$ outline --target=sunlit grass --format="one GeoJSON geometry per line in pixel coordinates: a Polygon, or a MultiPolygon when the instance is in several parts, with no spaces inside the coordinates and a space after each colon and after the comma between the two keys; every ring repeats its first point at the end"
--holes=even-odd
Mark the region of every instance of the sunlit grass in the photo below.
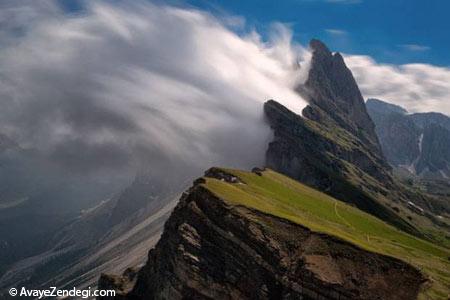
{"type": "Polygon", "coordinates": [[[225,170],[241,179],[245,184],[235,183],[231,184],[217,179],[206,178],[205,186],[218,196],[233,205],[244,205],[278,217],[284,218],[307,227],[314,231],[326,233],[341,238],[367,250],[395,257],[415,266],[431,278],[431,287],[422,293],[421,298],[446,299],[450,292],[450,250],[420,239],[403,232],[364,212],[287,177],[270,170],[263,171],[263,176],[259,176],[253,173],[235,170],[225,170]]]}

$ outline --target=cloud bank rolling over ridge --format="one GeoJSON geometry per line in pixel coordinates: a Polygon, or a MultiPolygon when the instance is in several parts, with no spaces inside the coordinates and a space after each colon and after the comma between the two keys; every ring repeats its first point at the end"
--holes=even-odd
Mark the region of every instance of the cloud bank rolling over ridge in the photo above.
{"type": "Polygon", "coordinates": [[[4,4],[9,9],[8,18],[2,13],[2,21],[11,24],[0,34],[8,46],[1,50],[0,63],[0,98],[5,108],[0,115],[2,131],[15,138],[22,146],[36,148],[50,156],[52,160],[84,172],[133,164],[141,164],[141,157],[153,168],[165,160],[182,161],[193,167],[202,169],[214,164],[249,167],[262,164],[267,143],[271,137],[270,129],[264,123],[261,103],[270,98],[276,98],[299,113],[306,103],[292,91],[297,82],[306,76],[306,69],[299,71],[296,60],[309,54],[303,47],[292,43],[289,31],[282,25],[274,26],[271,41],[263,42],[255,31],[240,37],[213,16],[196,10],[154,5],[143,1],[126,1],[119,4],[109,4],[99,1],[91,1],[81,15],[67,16],[52,2],[11,2],[4,4]]]}
{"type": "MultiPolygon", "coordinates": [[[[231,22],[198,10],[157,5],[142,1],[123,1],[115,4],[98,1],[89,1],[84,11],[76,15],[67,15],[52,1],[2,1],[0,16],[0,38],[4,46],[0,51],[0,97],[3,109],[0,113],[0,131],[14,138],[24,147],[36,148],[58,164],[82,173],[103,170],[107,173],[131,166],[146,165],[169,176],[176,170],[167,170],[167,161],[199,170],[215,165],[247,167],[263,164],[264,153],[272,133],[263,120],[262,103],[272,97],[299,114],[306,103],[292,88],[306,77],[309,52],[302,46],[293,42],[288,28],[279,24],[274,26],[269,41],[262,41],[256,32],[238,35],[226,23],[236,25],[230,15],[231,22]],[[305,62],[300,70],[296,62],[300,60],[305,62]]],[[[450,115],[450,72],[449,68],[420,64],[397,66],[379,64],[368,56],[345,55],[345,60],[355,76],[365,97],[375,97],[401,105],[411,111],[439,111],[450,115]]]]}
{"type": "Polygon", "coordinates": [[[430,65],[426,64],[407,64],[398,66],[378,63],[370,57],[366,56],[352,55],[346,55],[345,60],[348,66],[352,71],[365,98],[378,98],[401,106],[405,108],[410,112],[428,112],[432,111],[439,112],[450,115],[450,68],[430,65]]]}

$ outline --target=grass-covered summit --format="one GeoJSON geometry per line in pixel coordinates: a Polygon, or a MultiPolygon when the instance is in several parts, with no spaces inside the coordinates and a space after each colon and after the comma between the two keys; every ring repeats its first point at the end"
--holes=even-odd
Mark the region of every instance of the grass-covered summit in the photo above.
{"type": "Polygon", "coordinates": [[[429,280],[424,286],[418,299],[448,299],[450,292],[450,250],[400,231],[375,217],[287,177],[268,169],[259,173],[222,169],[224,173],[234,176],[235,180],[229,181],[206,177],[203,186],[223,200],[233,206],[244,206],[250,208],[303,225],[311,230],[340,238],[366,250],[397,258],[419,269],[429,280]]]}

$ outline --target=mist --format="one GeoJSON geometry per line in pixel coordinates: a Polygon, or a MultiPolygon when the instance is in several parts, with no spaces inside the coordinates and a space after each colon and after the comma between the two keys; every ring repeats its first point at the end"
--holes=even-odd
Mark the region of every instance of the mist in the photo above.
{"type": "Polygon", "coordinates": [[[402,106],[412,113],[417,112],[440,112],[450,116],[450,87],[447,82],[450,82],[450,67],[438,66],[420,63],[412,63],[401,65],[395,65],[380,63],[368,56],[358,55],[346,55],[345,58],[347,64],[352,71],[359,86],[365,98],[377,98],[383,100],[402,106]]]}
{"type": "Polygon", "coordinates": [[[262,107],[264,101],[274,98],[299,114],[306,103],[292,88],[306,77],[309,53],[306,49],[292,42],[290,29],[283,25],[274,23],[268,39],[264,40],[254,30],[245,30],[245,21],[236,22],[236,18],[224,16],[218,17],[193,9],[158,5],[142,1],[123,1],[113,4],[100,1],[89,1],[81,12],[67,15],[54,1],[3,1],[0,23],[9,25],[2,27],[0,35],[4,46],[0,51],[0,97],[3,109],[0,113],[0,132],[13,139],[24,149],[34,149],[51,162],[72,173],[107,178],[122,173],[128,176],[137,170],[146,169],[161,176],[173,176],[180,173],[198,172],[214,165],[247,168],[263,164],[266,147],[271,138],[271,130],[264,121],[262,107]]]}

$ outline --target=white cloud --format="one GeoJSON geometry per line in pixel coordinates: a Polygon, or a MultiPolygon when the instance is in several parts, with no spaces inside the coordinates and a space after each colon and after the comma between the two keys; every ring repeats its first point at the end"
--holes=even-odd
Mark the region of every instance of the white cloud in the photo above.
{"type": "Polygon", "coordinates": [[[241,37],[226,27],[243,21],[235,19],[229,24],[201,11],[149,4],[145,1],[124,1],[113,4],[99,1],[88,1],[85,13],[73,16],[66,16],[53,1],[8,1],[8,14],[2,11],[0,15],[2,26],[0,38],[4,41],[0,54],[0,99],[3,108],[0,114],[0,130],[12,135],[23,145],[40,149],[62,163],[70,161],[74,166],[95,169],[100,158],[110,157],[108,164],[113,165],[118,161],[131,161],[143,156],[152,164],[158,164],[161,159],[182,161],[202,170],[214,164],[244,167],[262,164],[267,143],[271,138],[271,131],[263,120],[262,103],[270,98],[275,98],[299,113],[306,104],[292,89],[298,81],[304,79],[306,71],[298,72],[297,59],[309,55],[301,46],[292,44],[290,31],[281,25],[275,25],[270,42],[263,42],[255,31],[241,37]]]}
{"type": "Polygon", "coordinates": [[[339,36],[343,36],[348,34],[348,32],[344,30],[338,29],[325,29],[326,32],[332,35],[339,36]]]}
{"type": "Polygon", "coordinates": [[[409,51],[420,52],[422,52],[427,51],[431,49],[429,46],[420,45],[416,44],[402,44],[398,46],[409,51]]]}
{"type": "Polygon", "coordinates": [[[433,111],[440,112],[450,115],[450,68],[446,67],[440,67],[427,64],[414,64],[396,65],[382,64],[378,63],[370,57],[364,56],[346,55],[345,60],[348,66],[352,71],[365,98],[378,98],[402,106],[411,112],[426,112],[433,111]]]}
{"type": "MultiPolygon", "coordinates": [[[[275,25],[269,42],[263,42],[255,31],[240,37],[226,26],[242,26],[243,19],[224,18],[218,19],[202,11],[149,4],[145,1],[125,1],[108,4],[98,1],[90,1],[85,13],[68,17],[51,1],[3,1],[0,12],[0,40],[2,44],[0,51],[0,132],[5,132],[17,139],[22,145],[39,148],[56,161],[84,169],[97,169],[101,160],[103,166],[113,166],[118,162],[135,163],[136,158],[146,157],[150,165],[166,160],[187,162],[196,168],[203,169],[215,164],[244,167],[262,164],[267,143],[271,138],[271,131],[263,121],[262,102],[273,97],[298,113],[306,104],[292,89],[297,83],[305,79],[309,54],[302,46],[291,43],[291,31],[279,24],[275,25]],[[294,63],[298,60],[304,60],[303,72],[294,63]]],[[[346,61],[354,73],[365,97],[376,97],[399,104],[412,111],[440,111],[450,114],[449,99],[450,71],[446,68],[423,65],[396,66],[379,64],[367,56],[346,56],[346,61]]]]}

